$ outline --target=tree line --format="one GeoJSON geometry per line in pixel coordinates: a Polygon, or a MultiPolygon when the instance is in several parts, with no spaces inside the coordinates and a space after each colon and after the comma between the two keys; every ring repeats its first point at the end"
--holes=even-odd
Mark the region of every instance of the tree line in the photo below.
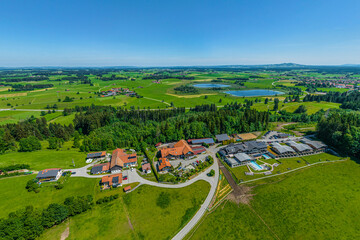
{"type": "MultiPolygon", "coordinates": [[[[116,147],[132,147],[139,150],[141,149],[141,143],[149,145],[153,145],[159,142],[166,142],[177,141],[181,139],[212,137],[217,134],[225,133],[230,134],[234,133],[255,131],[267,129],[269,118],[269,112],[261,112],[251,109],[241,109],[235,110],[221,109],[216,111],[196,112],[179,113],[175,115],[156,119],[142,116],[140,115],[147,111],[139,111],[138,119],[132,113],[131,118],[124,118],[118,121],[114,121],[99,128],[94,128],[84,139],[80,148],[84,151],[94,151],[106,149],[112,149],[116,147]]],[[[87,126],[92,126],[101,125],[102,121],[101,113],[97,113],[98,119],[91,117],[82,118],[87,121],[87,126]]],[[[84,132],[84,127],[80,129],[81,125],[75,124],[75,129],[84,132]]],[[[165,113],[169,111],[161,110],[165,113]]]]}
{"type": "Polygon", "coordinates": [[[317,125],[317,129],[318,137],[328,144],[335,147],[344,153],[360,158],[360,114],[355,112],[337,111],[333,111],[328,114],[328,116],[324,116],[317,125]]]}
{"type": "Polygon", "coordinates": [[[303,100],[304,102],[315,101],[319,102],[322,101],[338,103],[341,103],[340,107],[344,109],[360,110],[360,92],[356,91],[350,91],[341,93],[339,92],[333,92],[331,91],[324,95],[313,95],[309,94],[305,96],[303,100]]]}
{"type": "Polygon", "coordinates": [[[54,203],[50,204],[46,209],[36,209],[32,206],[28,206],[25,208],[9,214],[8,218],[4,219],[0,219],[0,239],[21,239],[28,240],[35,239],[41,235],[45,230],[61,223],[69,217],[77,215],[92,208],[93,204],[93,196],[87,195],[88,196],[68,197],[62,204],[54,203]]]}

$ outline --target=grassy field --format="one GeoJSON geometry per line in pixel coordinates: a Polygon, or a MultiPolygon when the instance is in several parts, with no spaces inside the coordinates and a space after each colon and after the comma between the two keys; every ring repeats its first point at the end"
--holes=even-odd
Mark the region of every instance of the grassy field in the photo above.
{"type": "MultiPolygon", "coordinates": [[[[121,106],[127,108],[133,107],[142,109],[147,108],[155,109],[160,108],[168,108],[172,103],[177,107],[191,107],[201,104],[214,104],[221,106],[233,102],[244,102],[245,98],[232,96],[224,93],[220,90],[200,89],[198,94],[187,94],[176,92],[174,88],[181,85],[190,85],[196,82],[208,83],[219,78],[225,78],[248,77],[252,75],[262,76],[263,78],[252,78],[245,82],[243,86],[238,85],[235,80],[222,80],[222,83],[230,85],[232,90],[239,89],[273,89],[281,91],[284,90],[276,86],[280,84],[289,86],[293,85],[293,81],[284,76],[280,76],[276,73],[267,72],[255,73],[211,72],[190,72],[187,76],[193,76],[195,80],[183,80],[174,78],[162,79],[159,84],[153,83],[152,79],[141,79],[152,71],[144,73],[134,72],[121,72],[113,73],[117,76],[134,78],[134,81],[126,80],[119,80],[103,81],[93,75],[87,75],[92,82],[92,87],[88,84],[81,84],[78,82],[70,83],[66,80],[60,81],[52,81],[65,76],[51,76],[49,80],[39,81],[38,84],[53,84],[54,86],[48,89],[40,89],[32,91],[12,92],[0,91],[0,109],[4,108],[29,109],[45,109],[47,105],[52,106],[56,104],[59,109],[70,108],[76,106],[87,106],[92,104],[99,105],[111,105],[117,107],[121,106]],[[97,93],[117,87],[128,88],[137,92],[142,98],[131,97],[123,95],[119,95],[114,97],[99,97],[97,93]],[[64,102],[65,97],[73,98],[73,102],[64,102]]],[[[25,112],[7,111],[4,113],[0,113],[0,123],[11,123],[28,118],[32,115],[39,116],[41,112],[25,112]]],[[[309,108],[308,113],[313,113],[321,109],[337,108],[340,104],[326,103],[303,103],[309,108]]],[[[67,124],[71,123],[74,114],[66,117],[60,116],[56,113],[45,117],[49,121],[67,124]]],[[[284,110],[292,112],[300,105],[297,103],[289,103],[284,105],[280,103],[280,110],[284,110]]],[[[273,108],[271,101],[268,106],[262,103],[256,104],[253,107],[259,110],[265,111],[273,108]]],[[[282,94],[281,99],[287,96],[282,94]]],[[[24,84],[29,82],[18,82],[24,84]]],[[[256,99],[250,97],[246,99],[256,99]]],[[[110,73],[105,76],[110,76],[110,73]]]]}
{"type": "MultiPolygon", "coordinates": [[[[51,203],[61,203],[69,196],[93,195],[95,200],[100,198],[118,193],[120,194],[120,198],[108,204],[97,205],[90,211],[80,215],[71,218],[69,223],[70,229],[70,239],[125,239],[142,238],[146,235],[146,239],[167,239],[174,235],[196,212],[206,197],[210,189],[210,185],[203,181],[199,181],[187,187],[178,189],[170,189],[153,187],[145,185],[138,188],[131,193],[126,194],[122,191],[122,187],[101,192],[98,183],[100,179],[79,178],[71,177],[65,184],[63,189],[58,190],[53,187],[45,186],[41,187],[39,193],[29,192],[25,189],[27,180],[33,179],[36,175],[29,175],[27,176],[4,178],[0,179],[0,188],[2,191],[0,202],[0,218],[6,217],[9,213],[23,208],[29,205],[42,209],[51,203]],[[166,203],[159,201],[163,198],[168,199],[166,203]],[[166,228],[163,227],[166,222],[166,228]]],[[[68,223],[63,223],[58,226],[47,230],[40,239],[58,239],[61,234],[66,228],[68,223]]],[[[137,184],[131,184],[134,188],[137,184]]]]}
{"type": "MultiPolygon", "coordinates": [[[[340,104],[336,103],[322,102],[294,102],[286,103],[280,102],[279,105],[279,110],[285,110],[288,112],[294,112],[300,105],[304,105],[307,109],[307,114],[312,114],[317,112],[322,109],[326,110],[330,108],[339,108],[340,104]]],[[[273,110],[274,104],[273,102],[269,102],[268,104],[264,104],[264,100],[260,103],[256,103],[251,107],[259,111],[262,111],[273,110]]]]}
{"type": "Polygon", "coordinates": [[[205,182],[201,181],[195,183],[188,187],[177,189],[164,189],[144,185],[139,187],[135,191],[120,198],[108,204],[104,204],[96,207],[90,211],[72,218],[70,224],[70,234],[69,239],[170,239],[196,212],[206,197],[209,190],[209,184],[205,182]],[[169,206],[162,208],[157,205],[158,198],[166,194],[169,198],[169,206]]]}
{"type": "MultiPolygon", "coordinates": [[[[343,158],[327,153],[320,153],[322,154],[318,154],[300,157],[288,158],[279,159],[277,160],[273,159],[261,160],[264,162],[271,164],[278,163],[282,163],[275,167],[274,166],[273,174],[281,173],[301,167],[306,166],[306,162],[313,163],[321,161],[326,161],[326,159],[331,160],[338,160],[343,158]]],[[[263,177],[266,176],[262,174],[246,175],[244,173],[249,171],[247,167],[248,166],[240,166],[238,167],[231,168],[232,172],[239,181],[247,181],[263,177]]]]}
{"type": "Polygon", "coordinates": [[[48,144],[46,142],[42,142],[42,150],[31,152],[12,152],[1,155],[0,160],[0,166],[6,166],[16,164],[29,164],[32,170],[42,170],[46,168],[55,168],[53,167],[62,168],[74,168],[72,160],[73,161],[74,159],[75,167],[81,167],[86,165],[85,160],[86,154],[76,149],[71,148],[72,143],[71,141],[65,143],[63,147],[59,151],[46,149],[48,144]]]}
{"type": "Polygon", "coordinates": [[[252,190],[253,198],[249,205],[240,204],[238,207],[235,203],[228,202],[219,207],[207,216],[190,239],[275,239],[277,235],[279,239],[359,239],[360,235],[359,230],[360,224],[358,220],[360,216],[359,193],[360,184],[358,180],[360,176],[360,169],[358,164],[352,161],[345,161],[308,168],[283,176],[281,182],[277,179],[269,180],[263,184],[257,186],[252,190]],[[261,221],[260,216],[267,225],[261,221]]]}
{"type": "Polygon", "coordinates": [[[6,178],[0,179],[0,188],[2,191],[0,202],[0,217],[6,217],[9,213],[17,210],[29,205],[32,205],[37,208],[44,208],[51,203],[58,203],[63,202],[66,197],[72,196],[85,195],[89,194],[94,195],[100,189],[97,186],[99,179],[75,178],[71,178],[65,183],[65,187],[59,191],[53,187],[42,187],[39,193],[29,192],[25,189],[26,184],[28,180],[35,178],[35,174],[32,175],[6,178]]]}

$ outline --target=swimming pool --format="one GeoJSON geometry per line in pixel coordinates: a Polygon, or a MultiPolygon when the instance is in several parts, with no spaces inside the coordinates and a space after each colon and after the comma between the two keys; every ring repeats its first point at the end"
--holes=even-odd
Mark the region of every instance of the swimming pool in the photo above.
{"type": "Polygon", "coordinates": [[[252,161],[254,160],[250,161],[251,166],[256,170],[259,171],[264,169],[258,164],[254,161],[252,161]]]}
{"type": "Polygon", "coordinates": [[[261,155],[266,159],[270,159],[271,158],[267,155],[265,154],[261,155]]]}

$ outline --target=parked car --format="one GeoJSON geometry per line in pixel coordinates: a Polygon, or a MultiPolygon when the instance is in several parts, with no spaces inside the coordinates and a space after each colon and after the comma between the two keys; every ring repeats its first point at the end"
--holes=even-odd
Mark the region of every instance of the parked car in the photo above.
{"type": "Polygon", "coordinates": [[[125,176],[124,175],[123,180],[127,180],[128,178],[129,177],[125,176]]]}

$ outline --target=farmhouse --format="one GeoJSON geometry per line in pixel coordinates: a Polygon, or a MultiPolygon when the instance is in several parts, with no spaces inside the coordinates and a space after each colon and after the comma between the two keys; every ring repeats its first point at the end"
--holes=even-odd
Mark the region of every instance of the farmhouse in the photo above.
{"type": "Polygon", "coordinates": [[[106,155],[106,151],[100,151],[102,152],[98,152],[88,153],[86,158],[89,159],[97,159],[104,158],[106,155]]]}
{"type": "Polygon", "coordinates": [[[98,164],[93,166],[91,170],[91,174],[99,174],[104,173],[109,171],[110,167],[110,163],[108,162],[109,163],[98,164]]]}
{"type": "Polygon", "coordinates": [[[113,151],[110,163],[110,169],[113,174],[113,172],[117,172],[121,171],[124,168],[135,166],[137,165],[137,154],[135,153],[127,154],[123,149],[119,149],[119,148],[113,151]]]}
{"type": "Polygon", "coordinates": [[[161,157],[164,158],[168,158],[172,159],[179,158],[186,158],[193,155],[193,150],[185,140],[181,140],[175,144],[174,143],[174,147],[170,148],[165,148],[160,150],[161,152],[161,157]]]}
{"type": "Polygon", "coordinates": [[[122,173],[118,173],[120,174],[109,175],[102,177],[100,185],[101,184],[104,188],[113,187],[117,187],[122,185],[122,173]]]}
{"type": "Polygon", "coordinates": [[[59,168],[53,168],[51,169],[47,169],[40,171],[39,172],[36,177],[39,181],[55,181],[59,179],[62,173],[61,169],[59,168]]]}
{"type": "Polygon", "coordinates": [[[164,158],[160,158],[159,160],[158,169],[160,171],[167,171],[171,170],[171,165],[168,159],[164,158]]]}

